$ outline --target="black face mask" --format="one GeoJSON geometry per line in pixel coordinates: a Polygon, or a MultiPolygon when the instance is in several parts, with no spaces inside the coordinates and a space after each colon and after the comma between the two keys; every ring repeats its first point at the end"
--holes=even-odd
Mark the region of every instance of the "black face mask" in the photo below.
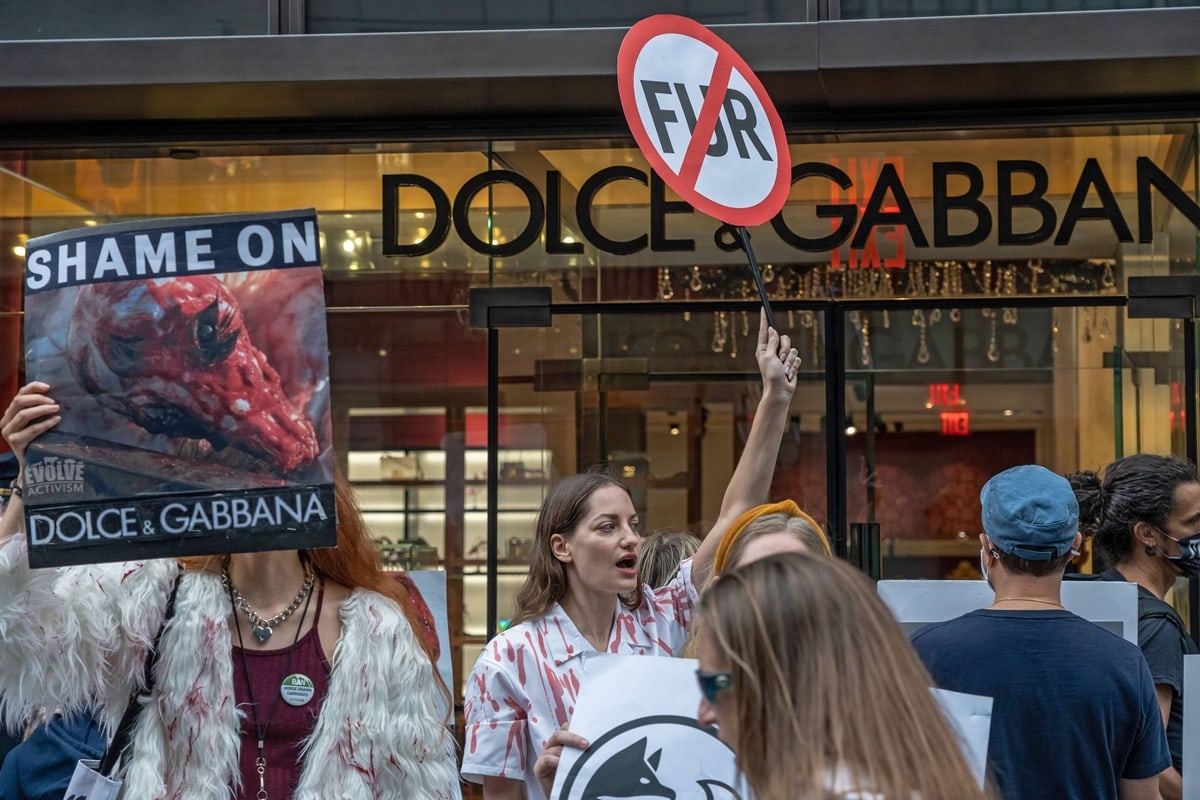
{"type": "Polygon", "coordinates": [[[1185,576],[1190,577],[1200,575],[1200,534],[1193,535],[1180,540],[1163,533],[1165,537],[1175,542],[1179,546],[1180,554],[1176,556],[1163,554],[1165,558],[1180,570],[1185,576]]]}

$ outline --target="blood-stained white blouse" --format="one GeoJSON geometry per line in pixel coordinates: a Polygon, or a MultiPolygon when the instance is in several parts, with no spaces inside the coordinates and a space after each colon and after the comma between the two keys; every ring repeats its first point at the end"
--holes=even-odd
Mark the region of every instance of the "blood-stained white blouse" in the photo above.
{"type": "MultiPolygon", "coordinates": [[[[528,800],[544,800],[544,795],[533,773],[533,765],[551,734],[571,718],[580,688],[583,658],[596,652],[557,602],[540,618],[515,625],[493,638],[480,653],[467,683],[464,708],[466,727],[462,774],[467,781],[482,782],[484,777],[495,776],[524,781],[528,800]]],[[[632,612],[617,600],[613,630],[606,650],[610,653],[667,656],[679,656],[687,638],[697,594],[691,575],[691,559],[685,560],[674,580],[655,591],[644,585],[642,606],[632,612]]]]}

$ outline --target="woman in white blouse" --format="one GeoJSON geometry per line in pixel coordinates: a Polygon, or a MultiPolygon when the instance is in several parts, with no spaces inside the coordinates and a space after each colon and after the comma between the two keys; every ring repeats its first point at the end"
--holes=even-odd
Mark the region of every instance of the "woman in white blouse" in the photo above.
{"type": "MultiPolygon", "coordinates": [[[[546,796],[533,767],[550,737],[570,720],[579,690],[583,657],[594,652],[678,656],[687,638],[697,591],[692,579],[693,570],[709,571],[720,535],[708,535],[693,558],[684,562],[675,578],[657,591],[637,584],[637,556],[641,533],[637,513],[627,487],[601,472],[588,472],[560,481],[545,498],[537,521],[531,566],[512,625],[485,645],[468,680],[464,710],[466,721],[462,774],[466,780],[482,783],[486,800],[539,799],[546,796]]],[[[764,313],[761,317],[756,356],[764,388],[744,451],[725,494],[715,531],[722,530],[749,508],[765,501],[794,390],[799,360],[788,339],[767,326],[764,313]]],[[[558,741],[577,744],[583,740],[564,732],[558,741]]]]}

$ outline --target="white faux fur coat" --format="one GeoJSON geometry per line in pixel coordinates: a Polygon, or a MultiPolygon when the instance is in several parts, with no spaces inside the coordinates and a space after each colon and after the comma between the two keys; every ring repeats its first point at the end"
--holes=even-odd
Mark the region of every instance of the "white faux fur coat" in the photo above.
{"type": "MultiPolygon", "coordinates": [[[[141,681],[145,656],[160,625],[177,565],[170,560],[39,570],[28,569],[24,535],[16,535],[0,548],[0,718],[11,729],[33,705],[76,709],[98,704],[111,731],[123,711],[135,681],[141,681]]],[[[335,650],[329,688],[310,739],[305,744],[301,777],[294,796],[298,800],[374,800],[462,797],[451,738],[443,723],[443,706],[428,659],[398,605],[376,593],[357,589],[341,607],[342,633],[335,650]]],[[[229,601],[217,575],[185,571],[180,584],[174,616],[164,631],[153,693],[135,728],[124,796],[134,800],[229,800],[238,771],[240,714],[234,703],[231,637],[227,620],[229,601]]]]}

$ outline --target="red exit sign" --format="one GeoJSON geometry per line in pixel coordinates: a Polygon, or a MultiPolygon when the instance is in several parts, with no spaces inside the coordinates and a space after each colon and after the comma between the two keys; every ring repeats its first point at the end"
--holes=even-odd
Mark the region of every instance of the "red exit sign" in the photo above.
{"type": "Polygon", "coordinates": [[[956,383],[933,383],[928,385],[929,392],[927,408],[945,408],[956,409],[939,412],[941,423],[941,434],[945,436],[969,436],[969,412],[957,409],[967,404],[962,394],[960,385],[956,383]]]}
{"type": "Polygon", "coordinates": [[[941,431],[942,435],[949,436],[965,436],[969,435],[969,413],[964,411],[959,412],[941,412],[940,416],[942,425],[941,431]]]}
{"type": "Polygon", "coordinates": [[[962,398],[959,383],[934,383],[928,385],[929,393],[929,398],[928,402],[930,407],[955,407],[965,404],[962,398]]]}

